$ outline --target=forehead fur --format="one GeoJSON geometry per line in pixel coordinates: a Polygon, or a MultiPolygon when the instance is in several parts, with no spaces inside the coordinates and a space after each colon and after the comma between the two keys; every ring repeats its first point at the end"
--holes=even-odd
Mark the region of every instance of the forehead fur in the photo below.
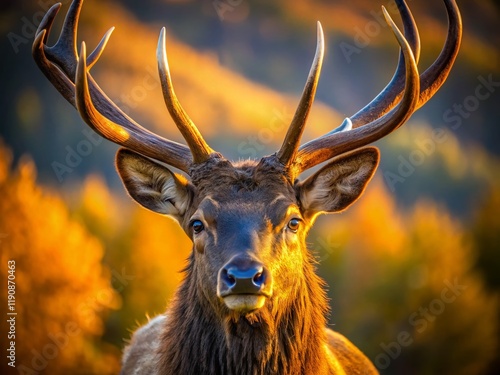
{"type": "Polygon", "coordinates": [[[255,197],[257,194],[260,202],[268,202],[280,195],[291,197],[295,195],[292,184],[288,179],[283,166],[279,163],[275,162],[272,157],[264,158],[259,161],[251,160],[236,162],[231,162],[222,158],[213,158],[206,162],[200,165],[193,166],[190,172],[192,182],[201,198],[208,196],[215,198],[219,197],[224,201],[229,201],[237,196],[241,196],[249,194],[255,197]]]}

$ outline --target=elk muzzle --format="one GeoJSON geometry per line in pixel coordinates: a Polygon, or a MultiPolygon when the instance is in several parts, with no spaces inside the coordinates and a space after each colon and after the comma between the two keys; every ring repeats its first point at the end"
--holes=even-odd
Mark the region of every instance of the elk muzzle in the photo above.
{"type": "Polygon", "coordinates": [[[264,305],[266,298],[270,298],[272,294],[272,276],[268,269],[260,262],[254,258],[247,255],[236,255],[225,265],[220,270],[218,274],[217,293],[223,300],[225,304],[229,309],[240,312],[250,312],[259,309],[264,305]]]}

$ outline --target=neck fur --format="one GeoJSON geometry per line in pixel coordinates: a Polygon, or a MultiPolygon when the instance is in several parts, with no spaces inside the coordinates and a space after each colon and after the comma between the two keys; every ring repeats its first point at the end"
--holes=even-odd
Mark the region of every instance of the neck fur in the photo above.
{"type": "Polygon", "coordinates": [[[193,374],[234,375],[277,374],[322,374],[326,372],[325,347],[325,329],[327,306],[322,280],[314,273],[313,265],[309,263],[305,267],[304,277],[298,286],[296,294],[287,305],[270,302],[256,313],[245,316],[222,314],[198,291],[191,266],[187,268],[186,276],[167,312],[167,323],[162,334],[159,355],[159,373],[183,375],[193,374]]]}

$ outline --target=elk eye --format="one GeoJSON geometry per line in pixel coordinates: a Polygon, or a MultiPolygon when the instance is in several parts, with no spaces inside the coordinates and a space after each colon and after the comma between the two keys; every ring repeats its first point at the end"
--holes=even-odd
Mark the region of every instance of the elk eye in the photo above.
{"type": "Polygon", "coordinates": [[[194,234],[198,234],[204,230],[204,224],[199,220],[194,220],[191,224],[191,225],[193,229],[194,234]]]}
{"type": "Polygon", "coordinates": [[[300,219],[296,218],[294,218],[290,220],[288,224],[288,230],[289,228],[292,232],[296,233],[299,228],[300,224],[300,219]]]}

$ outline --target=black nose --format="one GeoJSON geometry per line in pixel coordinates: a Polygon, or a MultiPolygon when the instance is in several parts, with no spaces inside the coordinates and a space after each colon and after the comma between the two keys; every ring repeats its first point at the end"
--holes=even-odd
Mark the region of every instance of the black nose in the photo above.
{"type": "Polygon", "coordinates": [[[251,258],[245,257],[235,257],[219,271],[218,280],[218,291],[221,298],[230,294],[261,294],[269,297],[271,285],[271,278],[270,274],[264,266],[259,262],[251,258]]]}

